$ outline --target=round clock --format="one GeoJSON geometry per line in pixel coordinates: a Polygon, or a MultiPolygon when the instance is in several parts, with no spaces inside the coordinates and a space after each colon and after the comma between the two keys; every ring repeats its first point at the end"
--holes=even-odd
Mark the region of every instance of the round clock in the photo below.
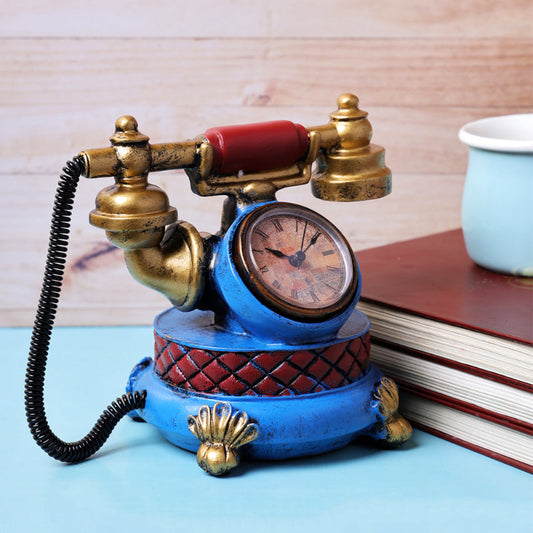
{"type": "Polygon", "coordinates": [[[352,250],[344,237],[336,227],[325,218],[302,206],[277,202],[264,205],[256,209],[244,218],[237,229],[234,241],[234,253],[235,263],[239,274],[248,288],[264,305],[282,315],[292,319],[307,322],[324,321],[341,313],[352,303],[357,287],[357,271],[352,250]]]}

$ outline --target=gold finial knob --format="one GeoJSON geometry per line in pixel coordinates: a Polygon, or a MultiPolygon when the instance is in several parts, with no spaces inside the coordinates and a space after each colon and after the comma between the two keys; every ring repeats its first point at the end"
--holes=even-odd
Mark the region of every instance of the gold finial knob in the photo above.
{"type": "Polygon", "coordinates": [[[358,97],[355,95],[350,93],[346,93],[339,96],[337,100],[337,103],[339,110],[343,109],[353,109],[358,107],[359,101],[358,97]]]}
{"type": "Polygon", "coordinates": [[[125,115],[118,118],[115,123],[115,133],[109,140],[114,144],[122,144],[139,143],[148,141],[149,137],[143,134],[138,131],[138,124],[135,118],[129,115],[125,115]]]}
{"type": "Polygon", "coordinates": [[[115,123],[115,131],[118,132],[134,131],[137,132],[138,130],[138,123],[134,117],[129,115],[125,115],[118,118],[115,123]]]}
{"type": "Polygon", "coordinates": [[[340,120],[351,120],[367,117],[367,112],[363,111],[358,108],[359,100],[356,95],[350,93],[346,93],[338,96],[337,103],[338,109],[330,114],[331,119],[339,121],[340,120]]]}
{"type": "Polygon", "coordinates": [[[359,100],[354,94],[346,93],[339,96],[337,100],[338,109],[330,115],[330,126],[335,134],[334,142],[329,143],[328,149],[320,154],[317,167],[312,179],[312,191],[315,196],[324,200],[345,201],[354,201],[378,198],[389,194],[391,187],[391,173],[384,163],[384,149],[370,143],[372,135],[372,127],[367,118],[367,112],[358,109],[359,100]]]}

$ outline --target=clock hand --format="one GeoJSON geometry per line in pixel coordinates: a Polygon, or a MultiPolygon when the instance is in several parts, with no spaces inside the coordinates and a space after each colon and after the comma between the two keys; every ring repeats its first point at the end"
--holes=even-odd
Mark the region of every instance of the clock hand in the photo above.
{"type": "Polygon", "coordinates": [[[265,248],[265,250],[277,257],[286,257],[288,258],[289,256],[278,250],[276,250],[269,248],[265,248]]]}
{"type": "Polygon", "coordinates": [[[301,245],[300,250],[301,252],[303,249],[303,245],[306,232],[307,225],[307,221],[305,221],[303,234],[302,237],[301,245]]]}
{"type": "MultiPolygon", "coordinates": [[[[298,269],[299,269],[302,264],[306,258],[305,254],[311,246],[315,245],[322,232],[318,231],[313,236],[310,241],[307,247],[303,251],[302,249],[289,258],[289,262],[298,269]]],[[[302,247],[303,249],[303,238],[302,240],[302,247]]],[[[305,228],[304,230],[304,237],[305,235],[305,228]]]]}
{"type": "Polygon", "coordinates": [[[308,246],[303,250],[303,254],[304,253],[312,246],[316,243],[321,233],[320,231],[316,231],[318,232],[312,237],[308,246]]]}

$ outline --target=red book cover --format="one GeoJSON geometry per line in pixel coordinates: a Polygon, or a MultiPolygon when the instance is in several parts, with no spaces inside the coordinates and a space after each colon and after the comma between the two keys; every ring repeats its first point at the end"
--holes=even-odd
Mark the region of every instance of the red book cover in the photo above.
{"type": "Polygon", "coordinates": [[[461,228],[429,236],[366,250],[356,253],[362,275],[362,299],[390,306],[402,311],[469,329],[475,330],[533,346],[533,279],[504,275],[489,271],[474,264],[467,254],[461,228]]]}

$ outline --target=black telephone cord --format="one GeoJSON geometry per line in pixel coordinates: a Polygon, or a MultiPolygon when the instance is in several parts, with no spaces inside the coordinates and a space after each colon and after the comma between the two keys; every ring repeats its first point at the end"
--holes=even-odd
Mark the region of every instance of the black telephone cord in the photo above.
{"type": "Polygon", "coordinates": [[[146,391],[125,394],[114,401],[103,412],[90,432],[78,442],[67,443],[58,438],[49,427],[44,406],[44,384],[46,365],[53,326],[55,320],[65,267],[72,211],[77,185],[85,167],[82,158],[78,156],[66,164],[60,177],[53,210],[48,252],[43,282],[35,319],[29,352],[25,383],[25,405],[28,424],[35,441],[44,451],[57,460],[70,463],[82,461],[97,452],[107,439],[120,419],[132,410],[145,407],[146,391]]]}

